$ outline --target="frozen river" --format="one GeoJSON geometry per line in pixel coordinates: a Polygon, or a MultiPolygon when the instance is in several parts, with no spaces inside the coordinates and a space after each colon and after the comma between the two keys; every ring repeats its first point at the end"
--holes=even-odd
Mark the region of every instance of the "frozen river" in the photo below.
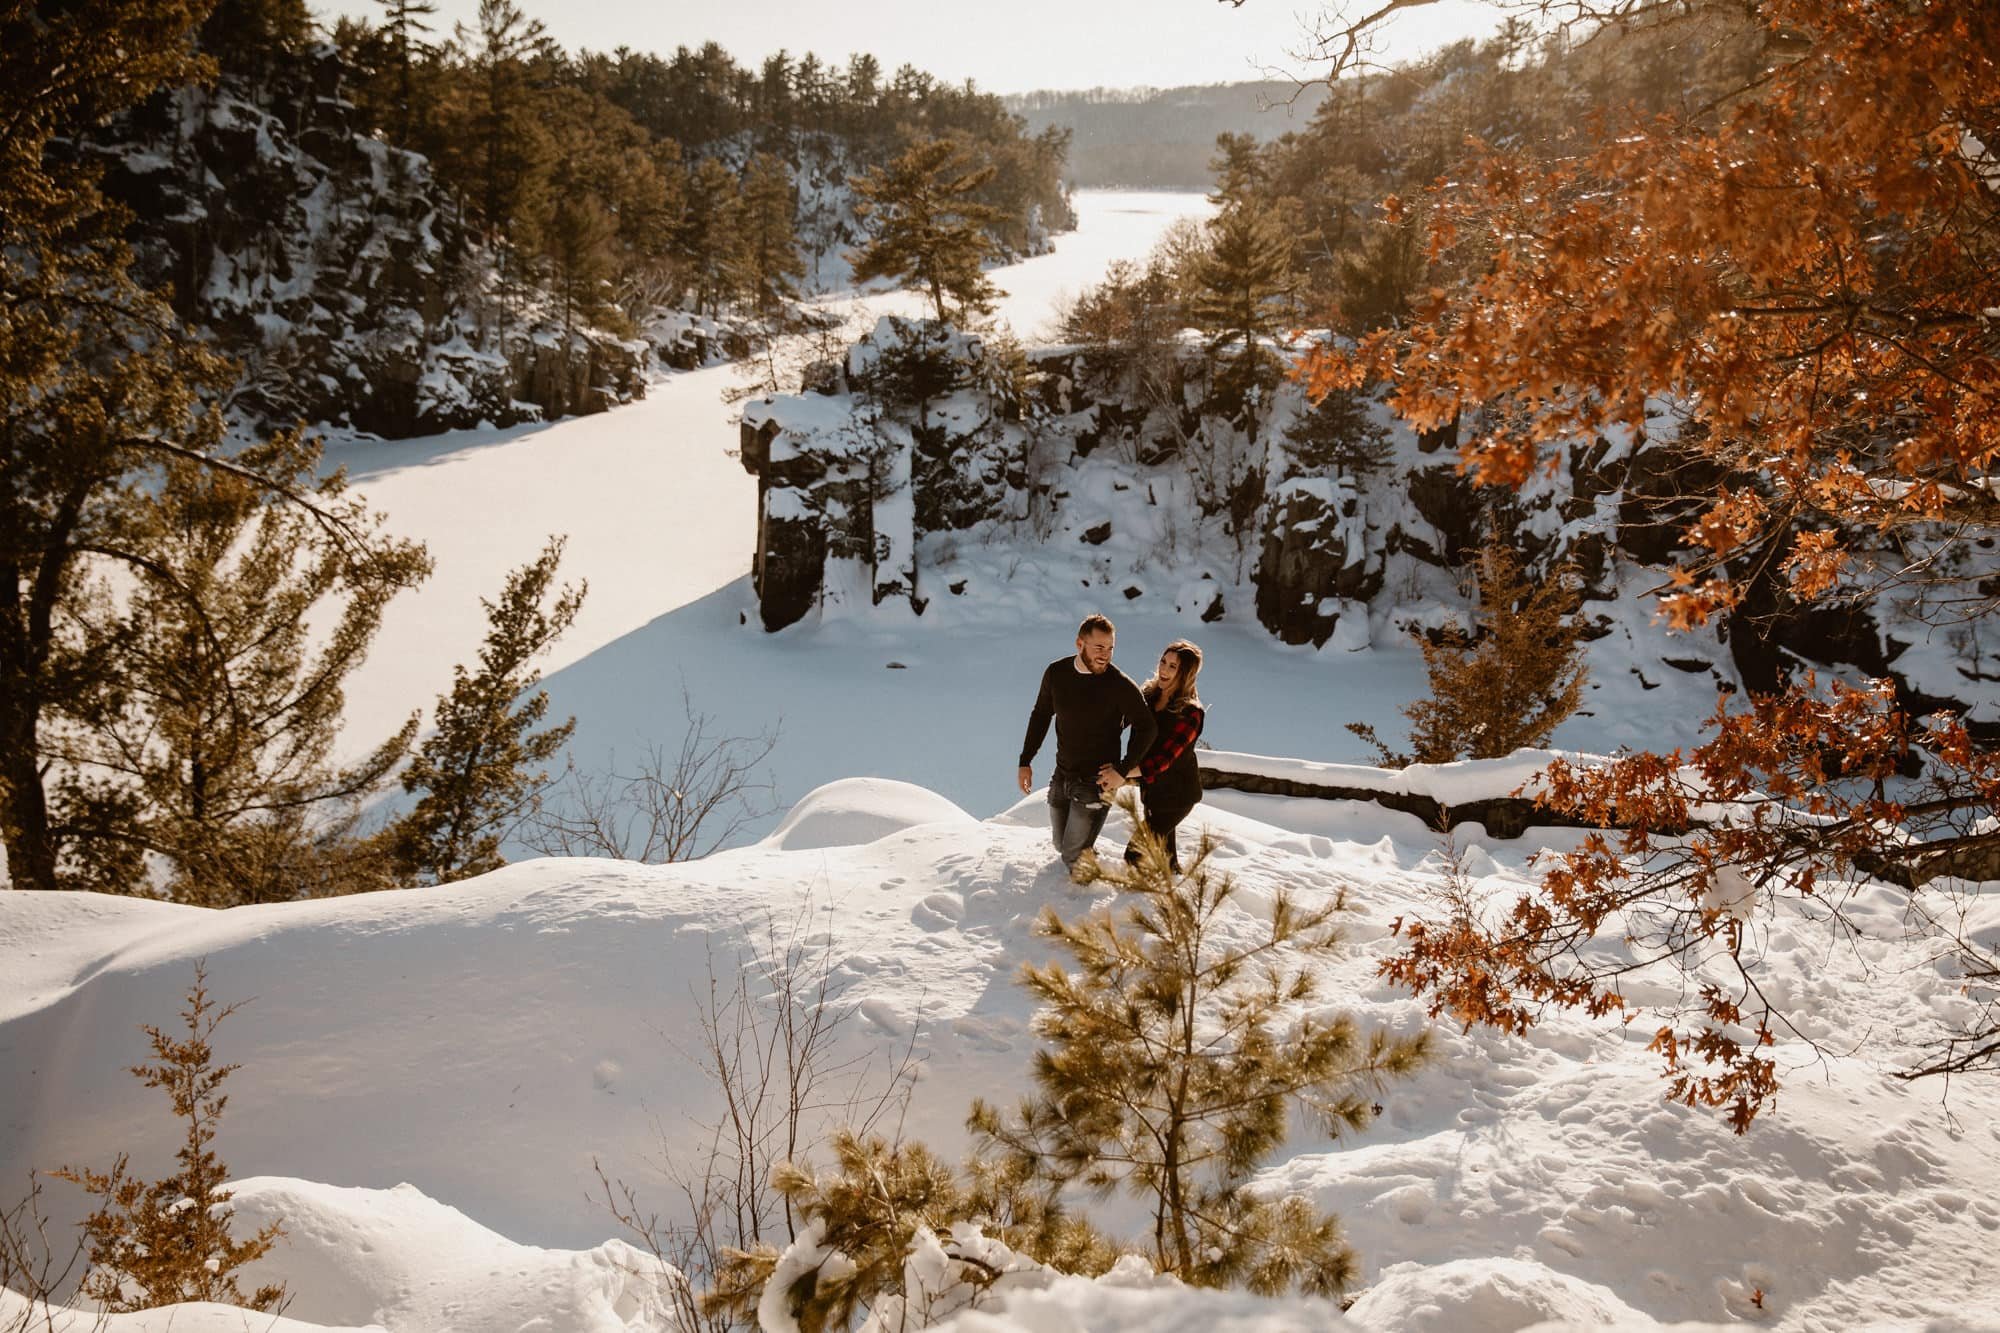
{"type": "MultiPolygon", "coordinates": [[[[728,366],[668,377],[652,385],[645,400],[608,412],[544,425],[456,432],[418,440],[345,444],[329,449],[329,465],[345,463],[355,484],[396,534],[423,540],[437,563],[427,584],[391,605],[369,660],[349,683],[343,754],[359,754],[449,685],[451,666],[473,655],[486,625],[478,598],[495,596],[507,571],[533,558],[550,534],[569,535],[563,577],[589,580],[583,613],[543,667],[553,673],[670,612],[726,588],[747,576],[755,540],[756,482],[730,453],[737,445],[736,411],[723,397],[742,377],[728,366]]],[[[998,312],[1027,341],[1044,333],[1060,300],[1100,280],[1112,260],[1142,257],[1175,219],[1212,211],[1201,195],[1090,190],[1075,196],[1080,228],[1058,238],[1054,252],[992,272],[1006,293],[998,312]]],[[[915,312],[923,304],[911,293],[883,293],[860,299],[857,316],[915,312]]],[[[662,688],[679,702],[671,664],[663,663],[662,688]]]]}

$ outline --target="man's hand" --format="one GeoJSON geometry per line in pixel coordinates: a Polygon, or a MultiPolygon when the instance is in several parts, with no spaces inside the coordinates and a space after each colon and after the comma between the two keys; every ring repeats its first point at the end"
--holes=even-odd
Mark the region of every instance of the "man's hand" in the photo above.
{"type": "Polygon", "coordinates": [[[1025,795],[1032,791],[1032,769],[1026,765],[1018,768],[1018,783],[1020,791],[1025,795]]]}
{"type": "Polygon", "coordinates": [[[1114,801],[1117,791],[1124,785],[1126,780],[1122,771],[1117,765],[1108,763],[1101,766],[1097,776],[1097,783],[1102,797],[1108,802],[1114,801]]]}

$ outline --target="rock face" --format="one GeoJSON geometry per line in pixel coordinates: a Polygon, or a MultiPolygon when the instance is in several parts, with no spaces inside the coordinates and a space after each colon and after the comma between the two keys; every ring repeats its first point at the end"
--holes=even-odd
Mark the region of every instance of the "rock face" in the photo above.
{"type": "Polygon", "coordinates": [[[741,461],[759,480],[759,540],[752,575],[766,630],[782,629],[827,603],[901,601],[920,615],[929,601],[920,586],[915,543],[924,534],[965,529],[1012,506],[1023,482],[1017,441],[1004,423],[1019,407],[995,380],[996,368],[982,341],[932,321],[886,317],[838,363],[807,375],[817,392],[747,404],[741,426],[741,461]]]}
{"type": "Polygon", "coordinates": [[[1334,633],[1344,612],[1361,614],[1365,631],[1366,603],[1382,589],[1384,564],[1381,550],[1370,546],[1361,497],[1352,479],[1293,476],[1273,493],[1256,575],[1256,609],[1259,622],[1286,643],[1323,646],[1334,633]]]}
{"type": "Polygon", "coordinates": [[[108,126],[87,150],[105,161],[105,190],[134,211],[137,273],[154,286],[170,287],[178,314],[210,333],[244,368],[233,408],[265,425],[328,421],[392,437],[596,411],[642,394],[647,344],[588,329],[564,334],[558,321],[516,298],[512,306],[497,297],[491,264],[433,179],[427,160],[356,131],[351,104],[340,95],[344,66],[331,47],[322,47],[275,71],[255,92],[226,79],[216,88],[184,88],[155,99],[108,126]]]}
{"type": "MultiPolygon", "coordinates": [[[[1184,343],[1169,375],[1101,348],[1055,347],[1016,357],[938,323],[887,318],[838,361],[813,368],[805,392],[753,402],[744,413],[742,460],[761,480],[756,584],[764,626],[776,630],[833,608],[904,606],[920,615],[938,594],[957,596],[993,577],[962,557],[966,545],[1005,549],[1046,583],[1050,598],[1107,608],[1167,599],[1194,627],[1252,607],[1258,623],[1283,642],[1334,651],[1468,622],[1473,590],[1464,562],[1492,532],[1505,532],[1534,577],[1572,568],[1584,583],[1586,638],[1614,632],[1612,602],[1658,585],[1678,553],[1676,532],[1723,479],[1703,470],[1663,414],[1642,433],[1577,441],[1522,489],[1481,486],[1459,469],[1458,439],[1488,428],[1476,415],[1419,436],[1396,424],[1379,402],[1360,397],[1329,413],[1284,384],[1266,397],[1253,431],[1204,378],[1200,345],[1184,343]]],[[[1980,680],[1981,649],[1905,651],[1922,630],[1829,608],[1800,609],[1787,603],[1780,578],[1752,585],[1738,615],[1688,639],[1648,641],[1633,669],[1715,674],[1718,688],[1770,689],[1802,662],[1848,665],[1896,679],[1908,697],[1950,709],[1958,682],[1980,680]]]]}

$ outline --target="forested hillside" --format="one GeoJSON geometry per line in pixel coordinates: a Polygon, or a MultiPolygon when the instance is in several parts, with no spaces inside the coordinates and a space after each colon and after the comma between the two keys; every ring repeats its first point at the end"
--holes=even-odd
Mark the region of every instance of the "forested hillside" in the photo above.
{"type": "Polygon", "coordinates": [[[231,410],[266,422],[331,421],[390,436],[594,410],[638,395],[654,359],[683,367],[742,352],[807,291],[845,283],[848,251],[866,238],[848,183],[920,142],[951,139],[992,174],[981,188],[997,256],[1034,253],[1071,221],[1060,183],[1065,135],[1029,135],[995,98],[906,67],[888,76],[865,54],[834,71],[810,55],[746,70],[713,44],[672,54],[565,52],[512,0],[487,0],[474,26],[436,31],[434,5],[395,0],[377,25],[345,19],[324,31],[300,0],[237,0],[217,6],[200,31],[199,48],[215,60],[213,75],[162,92],[92,132],[80,149],[106,164],[106,192],[132,210],[137,274],[244,366],[231,410]]]}

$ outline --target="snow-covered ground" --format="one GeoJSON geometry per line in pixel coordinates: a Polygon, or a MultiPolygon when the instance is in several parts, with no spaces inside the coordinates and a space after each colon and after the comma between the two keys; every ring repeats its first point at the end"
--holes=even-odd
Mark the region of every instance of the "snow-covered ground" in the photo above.
{"type": "MultiPolygon", "coordinates": [[[[764,843],[673,866],[550,860],[522,863],[460,886],[222,912],[80,895],[0,895],[0,1062],[16,1075],[0,1086],[0,1181],[58,1162],[102,1163],[122,1147],[143,1172],[162,1168],[174,1144],[159,1098],[123,1070],[144,1055],[138,1022],[170,1019],[199,959],[219,1000],[248,1002],[222,1029],[218,1056],[240,1063],[219,1147],[241,1178],[246,1218],[284,1217],[291,1236],[254,1276],[293,1284],[291,1318],[313,1325],[412,1329],[642,1329],[660,1274],[592,1201],[594,1160],[671,1216],[676,1201],[660,1162],[692,1163],[719,1102],[688,1051],[711,966],[727,982],[766,921],[824,944],[851,1013],[841,1051],[887,1061],[911,1042],[922,1063],[905,1131],[955,1152],[970,1097],[1007,1099],[1028,1077],[1031,1005],[1013,973],[1049,950],[1029,929],[1044,905],[1075,914],[1111,903],[1109,891],[1073,889],[1053,861],[1039,798],[982,821],[919,787],[858,779],[812,794],[764,843]]],[[[1815,1061],[1800,1047],[1780,1049],[1791,1079],[1776,1109],[1739,1140],[1711,1113],[1665,1103],[1647,1032],[1557,1015],[1526,1039],[1440,1031],[1441,1056],[1414,1080],[1388,1089],[1379,1123],[1341,1147],[1301,1131],[1265,1182],[1339,1212],[1363,1258],[1366,1285],[1348,1319],[1375,1330],[1510,1330],[1551,1318],[1586,1327],[1697,1320],[1791,1328],[1993,1328],[1991,1254],[1999,1229],[2000,1088],[1908,1086],[1887,1073],[1904,1040],[1953,1001],[1952,986],[1913,952],[1880,945],[1829,954],[1822,931],[1789,916],[1772,921],[1765,979],[1836,1050],[1869,1033],[1864,1051],[1815,1061]]],[[[1421,909],[1442,876],[1436,837],[1412,819],[1366,808],[1225,794],[1199,812],[1243,893],[1227,932],[1250,932],[1282,884],[1311,901],[1345,890],[1354,909],[1351,953],[1333,968],[1328,993],[1364,1020],[1409,1032],[1425,1022],[1419,1006],[1373,977],[1393,918],[1421,909]],[[1332,833],[1284,828],[1303,805],[1332,833]]],[[[1159,1295],[1083,1290],[971,1329],[1162,1328],[1159,1295]]],[[[1178,1301],[1182,1328],[1334,1328],[1332,1308],[1296,1302],[1287,1313],[1225,1296],[1205,1324],[1178,1301]]],[[[1545,838],[1489,845],[1468,833],[1460,849],[1482,892],[1508,894],[1545,838]]],[[[1899,895],[1877,889],[1854,908],[1880,925],[1897,919],[1899,895]]],[[[1111,1204],[1103,1216],[1137,1231],[1130,1205],[1111,1204]]]]}
{"type": "MultiPolygon", "coordinates": [[[[293,1287],[286,1320],[191,1308],[112,1321],[113,1330],[657,1328],[660,1271],[593,1201],[593,1159],[670,1216],[677,1201],[660,1165],[692,1162],[717,1098],[688,1058],[711,968],[727,985],[769,923],[823,950],[844,993],[843,1053],[885,1061],[910,1048],[922,1059],[905,1130],[953,1151],[972,1095],[1006,1101],[1025,1084],[1034,1042],[1016,968],[1048,954],[1029,927],[1043,905],[1080,913],[1111,898],[1071,887],[1054,865],[1039,797],[1020,802],[1010,786],[1031,683],[1105,591],[1079,587],[1065,558],[959,555],[989,586],[915,616],[879,613],[766,635],[745,620],[757,484],[735,460],[728,368],[664,378],[642,404],[553,425],[334,450],[394,530],[429,543],[439,572],[421,594],[397,604],[349,697],[350,745],[358,750],[441,690],[484,630],[479,603],[553,531],[570,534],[566,575],[591,581],[590,603],[549,664],[554,716],[577,715],[580,763],[679,741],[682,685],[723,735],[780,729],[770,763],[785,813],[755,827],[763,841],[675,867],[581,860],[524,862],[460,886],[222,912],[84,895],[0,894],[0,1207],[32,1166],[104,1165],[122,1149],[153,1174],[174,1148],[159,1097],[124,1071],[145,1054],[138,1024],[170,1023],[199,959],[219,1000],[247,1002],[219,1035],[219,1057],[240,1063],[219,1147],[239,1177],[245,1218],[284,1217],[290,1236],[253,1277],[293,1287]]],[[[1345,1323],[1330,1305],[1066,1282],[959,1321],[961,1330],[1514,1330],[1546,1319],[1577,1328],[1692,1320],[1789,1328],[1999,1328],[1991,1257],[2000,1236],[2000,1089],[1896,1082],[1894,1060],[1960,1000],[1928,959],[1896,943],[1834,951],[1812,925],[1772,919],[1765,981],[1836,1054],[1785,1047],[1786,1093],[1742,1140],[1711,1114],[1666,1104],[1646,1031],[1557,1016],[1527,1039],[1442,1031],[1437,1062],[1387,1095],[1376,1127],[1337,1149],[1302,1133],[1266,1180],[1341,1213],[1364,1264],[1364,1288],[1345,1323]]],[[[1200,813],[1245,893],[1229,928],[1249,931],[1277,888],[1350,895],[1354,947],[1328,988],[1363,1019],[1413,1031],[1421,1008],[1374,978],[1393,919],[1422,909],[1444,880],[1436,834],[1380,807],[1216,792],[1200,813]]],[[[1371,720],[1389,740],[1422,674],[1414,651],[1384,641],[1359,653],[1277,646],[1242,609],[1204,626],[1163,587],[1109,611],[1120,621],[1119,661],[1139,673],[1174,636],[1202,642],[1215,748],[1330,762],[1366,758],[1342,724],[1371,720]]],[[[1056,253],[997,273],[1016,327],[1037,332],[1055,294],[1094,281],[1111,258],[1140,256],[1173,217],[1206,207],[1196,196],[1087,193],[1056,253]]],[[[1599,691],[1558,741],[1585,749],[1689,739],[1714,698],[1706,673],[1647,680],[1626,648],[1646,613],[1626,599],[1631,624],[1598,644],[1599,691]]],[[[1484,892],[1505,897],[1561,833],[1498,844],[1463,830],[1465,866],[1484,892]]],[[[1902,896],[1874,888],[1852,910],[1895,940],[1902,896]]],[[[1519,765],[1438,777],[1455,794],[1519,783],[1519,765]]],[[[1628,993],[1665,996],[1671,979],[1639,976],[1628,993]]],[[[871,314],[908,298],[866,297],[871,314]]]]}

